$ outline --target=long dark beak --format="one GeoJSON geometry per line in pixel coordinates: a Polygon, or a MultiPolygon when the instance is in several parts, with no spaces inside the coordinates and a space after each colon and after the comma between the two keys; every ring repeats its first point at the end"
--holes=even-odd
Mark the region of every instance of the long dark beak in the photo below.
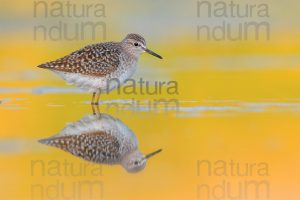
{"type": "Polygon", "coordinates": [[[163,150],[161,149],[158,150],[153,152],[146,155],[145,158],[146,159],[148,159],[153,156],[157,154],[163,150]]]}
{"type": "Polygon", "coordinates": [[[158,58],[163,59],[161,56],[150,50],[146,48],[145,47],[145,51],[150,54],[158,58]]]}

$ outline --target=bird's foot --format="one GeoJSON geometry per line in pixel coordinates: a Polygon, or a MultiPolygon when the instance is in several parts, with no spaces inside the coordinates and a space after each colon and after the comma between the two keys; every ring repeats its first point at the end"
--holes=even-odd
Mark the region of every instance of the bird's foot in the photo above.
{"type": "Polygon", "coordinates": [[[99,105],[99,102],[91,102],[91,105],[99,105]]]}

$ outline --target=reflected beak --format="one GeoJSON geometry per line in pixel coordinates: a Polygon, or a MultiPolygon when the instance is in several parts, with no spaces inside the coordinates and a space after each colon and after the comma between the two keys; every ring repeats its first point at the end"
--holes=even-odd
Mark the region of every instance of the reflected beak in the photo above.
{"type": "Polygon", "coordinates": [[[146,48],[144,49],[145,51],[146,52],[158,58],[162,59],[162,57],[154,52],[146,48]]]}
{"type": "Polygon", "coordinates": [[[146,159],[148,159],[153,156],[157,154],[163,150],[161,149],[158,150],[153,152],[146,155],[145,158],[146,159]]]}

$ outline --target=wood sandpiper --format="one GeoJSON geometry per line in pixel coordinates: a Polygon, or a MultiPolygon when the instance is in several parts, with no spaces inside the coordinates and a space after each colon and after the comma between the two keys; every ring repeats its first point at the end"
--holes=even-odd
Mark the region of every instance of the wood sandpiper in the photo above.
{"type": "Polygon", "coordinates": [[[129,34],[120,42],[108,42],[89,45],[59,59],[39,65],[38,67],[48,69],[60,75],[67,83],[75,85],[89,92],[93,93],[91,104],[98,104],[101,92],[109,92],[122,84],[133,75],[137,68],[137,63],[139,58],[142,53],[146,52],[161,59],[162,57],[147,48],[145,39],[140,34],[129,34]],[[118,80],[116,81],[110,81],[112,80],[118,80]]]}
{"type": "Polygon", "coordinates": [[[94,115],[86,115],[78,121],[67,125],[61,132],[49,138],[40,140],[40,143],[56,147],[83,159],[91,162],[103,164],[121,164],[128,172],[132,173],[140,171],[144,169],[149,158],[161,151],[160,149],[144,156],[138,149],[138,142],[136,137],[129,127],[119,120],[107,114],[102,113],[100,116],[94,115]]]}

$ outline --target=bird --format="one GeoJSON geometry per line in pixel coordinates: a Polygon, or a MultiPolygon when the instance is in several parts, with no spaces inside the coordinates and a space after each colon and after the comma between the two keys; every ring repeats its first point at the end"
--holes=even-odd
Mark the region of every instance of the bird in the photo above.
{"type": "Polygon", "coordinates": [[[63,57],[56,60],[44,63],[37,66],[37,67],[51,70],[60,76],[69,84],[79,87],[88,92],[93,92],[91,104],[98,105],[101,93],[108,93],[122,84],[136,72],[139,56],[145,52],[162,60],[162,56],[161,56],[147,48],[145,39],[141,35],[134,33],[130,33],[120,42],[107,42],[88,45],[63,57]]]}
{"type": "Polygon", "coordinates": [[[96,115],[88,114],[77,121],[69,124],[57,134],[51,137],[39,140],[40,143],[61,149],[87,161],[100,164],[121,165],[129,173],[135,173],[144,169],[148,159],[162,151],[162,149],[159,149],[149,154],[145,155],[140,152],[138,148],[138,141],[133,131],[120,120],[108,114],[101,113],[100,115],[96,115]]]}

